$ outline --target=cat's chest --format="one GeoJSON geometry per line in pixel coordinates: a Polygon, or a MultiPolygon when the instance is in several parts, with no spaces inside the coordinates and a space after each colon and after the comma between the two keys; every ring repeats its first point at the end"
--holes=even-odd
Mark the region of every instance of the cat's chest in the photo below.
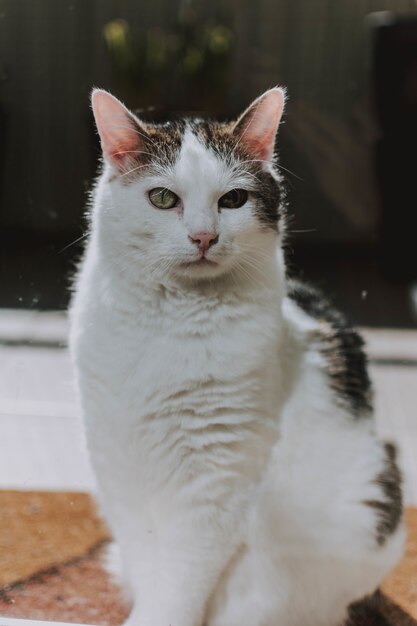
{"type": "Polygon", "coordinates": [[[226,306],[210,311],[210,307],[191,310],[185,308],[174,311],[168,316],[164,310],[162,316],[144,310],[135,318],[126,319],[126,315],[113,310],[96,315],[91,333],[84,339],[82,360],[88,379],[86,386],[93,391],[94,385],[102,391],[94,396],[107,407],[112,401],[125,406],[125,414],[131,412],[135,419],[163,411],[188,412],[204,398],[204,406],[208,412],[212,405],[228,408],[265,411],[273,401],[277,385],[278,336],[276,314],[266,309],[256,312],[249,306],[234,311],[226,306]]]}

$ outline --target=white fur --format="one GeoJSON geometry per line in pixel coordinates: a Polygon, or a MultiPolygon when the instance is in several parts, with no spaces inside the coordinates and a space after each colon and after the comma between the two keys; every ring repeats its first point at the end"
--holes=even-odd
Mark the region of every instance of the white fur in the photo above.
{"type": "Polygon", "coordinates": [[[95,192],[92,232],[73,301],[71,343],[91,459],[97,476],[100,503],[118,544],[134,607],[127,623],[137,626],[338,626],[351,601],[373,591],[401,554],[403,535],[402,527],[381,549],[375,544],[375,512],[360,502],[380,497],[380,488],[372,482],[383,466],[383,453],[368,419],[354,420],[335,404],[324,373],[324,364],[311,342],[316,323],[285,298],[284,262],[273,230],[262,228],[255,216],[251,199],[239,210],[217,212],[217,199],[230,188],[251,185],[242,172],[227,167],[187,130],[179,159],[173,168],[125,185],[119,178],[110,181],[108,164],[95,192]],[[213,229],[221,233],[219,242],[207,255],[219,264],[213,268],[184,267],[181,263],[193,261],[197,254],[188,234],[213,229]],[[183,212],[156,210],[147,199],[146,192],[157,185],[170,188],[182,198],[183,212]]]}

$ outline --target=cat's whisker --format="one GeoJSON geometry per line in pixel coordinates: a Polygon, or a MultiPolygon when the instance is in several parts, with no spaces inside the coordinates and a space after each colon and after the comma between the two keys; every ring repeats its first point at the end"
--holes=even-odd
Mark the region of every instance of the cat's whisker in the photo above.
{"type": "MultiPolygon", "coordinates": [[[[246,263],[247,265],[252,267],[258,271],[262,274],[264,274],[266,270],[266,265],[262,262],[262,258],[258,260],[256,257],[252,256],[244,256],[242,262],[246,263]]],[[[264,260],[270,260],[268,259],[264,258],[266,259],[264,260]]]]}
{"type": "Polygon", "coordinates": [[[244,160],[239,160],[239,165],[244,165],[250,163],[256,163],[267,164],[268,162],[267,160],[261,159],[248,159],[244,160]]]}
{"type": "Polygon", "coordinates": [[[280,169],[283,170],[292,175],[299,180],[303,182],[304,182],[304,179],[299,176],[292,171],[278,163],[276,166],[280,169]]]}
{"type": "Polygon", "coordinates": [[[126,154],[143,155],[148,155],[153,158],[155,158],[154,154],[150,152],[141,150],[122,150],[124,151],[120,151],[113,153],[112,152],[112,156],[118,156],[126,154]]]}
{"type": "Polygon", "coordinates": [[[310,233],[317,232],[318,229],[316,228],[311,228],[309,229],[287,229],[287,232],[290,233],[296,233],[294,234],[301,233],[310,233]]]}
{"type": "Polygon", "coordinates": [[[250,282],[259,282],[258,277],[251,273],[247,268],[241,261],[238,265],[239,271],[245,275],[250,282]]]}
{"type": "Polygon", "coordinates": [[[58,254],[60,254],[71,247],[72,246],[84,239],[91,233],[88,231],[64,247],[60,250],[59,249],[58,254]]]}
{"type": "MultiPolygon", "coordinates": [[[[263,159],[248,159],[240,161],[238,165],[244,165],[252,163],[268,164],[268,161],[263,159]]],[[[295,177],[300,181],[304,181],[304,179],[299,176],[291,170],[279,163],[276,163],[275,166],[279,169],[283,170],[288,173],[295,177]]],[[[245,172],[245,174],[250,174],[250,172],[245,172]]]]}
{"type": "Polygon", "coordinates": [[[128,171],[118,175],[120,176],[118,177],[122,178],[131,174],[136,171],[149,167],[149,165],[147,164],[143,164],[133,168],[128,171]]]}
{"type": "Polygon", "coordinates": [[[257,183],[261,184],[262,182],[259,177],[255,174],[251,172],[245,171],[243,174],[243,176],[247,177],[247,176],[251,178],[257,182],[257,183]]]}
{"type": "Polygon", "coordinates": [[[232,281],[235,288],[239,289],[239,285],[238,281],[236,277],[236,270],[235,266],[231,266],[233,267],[230,270],[229,275],[232,281]]]}
{"type": "Polygon", "coordinates": [[[266,272],[266,268],[264,263],[263,265],[260,261],[258,261],[253,257],[243,257],[245,258],[242,260],[242,264],[243,263],[249,267],[253,268],[256,272],[262,276],[264,276],[266,272]]]}
{"type": "Polygon", "coordinates": [[[249,242],[245,242],[241,244],[241,248],[243,252],[252,252],[254,253],[261,258],[265,258],[263,259],[268,260],[270,259],[270,254],[260,249],[259,245],[253,244],[249,242]]]}

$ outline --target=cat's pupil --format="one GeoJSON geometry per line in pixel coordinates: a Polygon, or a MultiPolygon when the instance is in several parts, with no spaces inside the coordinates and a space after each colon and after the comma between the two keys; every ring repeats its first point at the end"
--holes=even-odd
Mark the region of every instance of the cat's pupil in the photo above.
{"type": "Polygon", "coordinates": [[[177,206],[179,199],[177,195],[169,189],[165,188],[155,188],[150,191],[148,195],[151,203],[156,207],[162,209],[169,209],[177,206]]]}
{"type": "Polygon", "coordinates": [[[218,202],[219,208],[239,208],[244,205],[247,201],[248,197],[248,193],[246,190],[237,188],[238,189],[233,189],[228,192],[221,197],[218,202]]]}

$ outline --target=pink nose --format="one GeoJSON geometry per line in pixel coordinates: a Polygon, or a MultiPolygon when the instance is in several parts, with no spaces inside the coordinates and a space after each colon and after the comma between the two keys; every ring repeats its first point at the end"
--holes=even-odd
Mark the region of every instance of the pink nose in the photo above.
{"type": "Polygon", "coordinates": [[[200,252],[204,253],[213,245],[218,242],[218,234],[215,232],[200,232],[189,236],[190,241],[196,244],[200,252]]]}

